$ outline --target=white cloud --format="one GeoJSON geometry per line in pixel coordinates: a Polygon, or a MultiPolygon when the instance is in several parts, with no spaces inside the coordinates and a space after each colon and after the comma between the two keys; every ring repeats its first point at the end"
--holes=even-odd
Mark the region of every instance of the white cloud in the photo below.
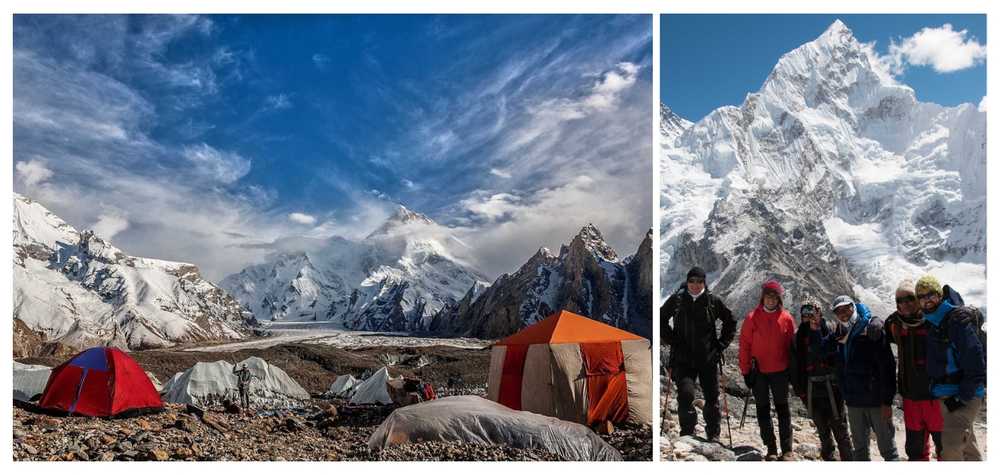
{"type": "Polygon", "coordinates": [[[512,176],[509,172],[499,169],[495,168],[491,168],[490,170],[490,174],[498,177],[508,179],[512,177],[512,176]]]}
{"type": "Polygon", "coordinates": [[[978,105],[978,110],[981,112],[987,112],[987,97],[985,94],[978,105]]]}
{"type": "Polygon", "coordinates": [[[898,74],[905,70],[906,65],[923,66],[931,66],[936,72],[943,73],[953,72],[969,68],[984,61],[986,57],[986,47],[974,38],[969,36],[968,30],[955,31],[951,25],[947,23],[938,28],[925,27],[915,34],[899,43],[894,42],[890,45],[889,54],[894,71],[898,74]]]}
{"type": "Polygon", "coordinates": [[[265,97],[265,109],[276,110],[288,109],[292,107],[292,103],[287,95],[282,93],[282,94],[273,95],[265,97]]]}
{"type": "Polygon", "coordinates": [[[315,53],[312,57],[312,61],[317,68],[324,71],[331,61],[330,57],[324,54],[319,53],[315,53]]]}
{"type": "Polygon", "coordinates": [[[53,176],[53,172],[47,167],[45,163],[39,160],[30,160],[23,162],[17,162],[15,166],[15,170],[19,178],[26,186],[31,187],[44,182],[53,176]]]}
{"type": "Polygon", "coordinates": [[[99,237],[110,241],[116,235],[125,230],[129,227],[129,222],[125,216],[119,211],[112,211],[101,214],[98,218],[98,220],[91,228],[99,237]]]}
{"type": "Polygon", "coordinates": [[[248,173],[251,167],[251,161],[234,152],[220,151],[206,144],[202,144],[185,147],[182,154],[185,159],[192,163],[203,176],[226,184],[233,183],[248,173]]]}
{"type": "Polygon", "coordinates": [[[480,193],[478,195],[462,200],[461,206],[472,213],[481,216],[494,220],[501,218],[513,211],[519,209],[520,198],[514,195],[507,193],[498,193],[487,196],[480,193]]]}
{"type": "Polygon", "coordinates": [[[293,222],[296,223],[310,226],[315,224],[317,220],[314,216],[308,214],[297,212],[293,212],[288,215],[288,219],[293,222]]]}

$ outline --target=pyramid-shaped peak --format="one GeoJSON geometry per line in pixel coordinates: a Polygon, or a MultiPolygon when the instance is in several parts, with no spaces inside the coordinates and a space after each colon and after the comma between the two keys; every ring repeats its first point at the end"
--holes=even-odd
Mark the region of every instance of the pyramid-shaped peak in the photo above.
{"type": "Polygon", "coordinates": [[[413,211],[401,204],[399,204],[394,212],[387,221],[402,223],[409,223],[418,222],[430,224],[434,224],[434,221],[425,215],[418,212],[413,211]]]}
{"type": "Polygon", "coordinates": [[[581,247],[590,251],[597,256],[609,261],[614,261],[618,259],[617,253],[614,250],[604,239],[599,229],[594,224],[590,223],[581,229],[581,230],[574,238],[569,247],[571,249],[581,247]]]}
{"type": "Polygon", "coordinates": [[[400,203],[394,211],[379,228],[368,235],[373,236],[383,234],[387,234],[397,227],[412,224],[436,224],[434,221],[425,215],[411,210],[400,203]]]}

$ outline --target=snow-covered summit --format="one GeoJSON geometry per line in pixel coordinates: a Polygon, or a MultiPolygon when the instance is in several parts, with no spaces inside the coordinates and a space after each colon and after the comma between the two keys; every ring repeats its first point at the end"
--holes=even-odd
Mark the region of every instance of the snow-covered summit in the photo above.
{"type": "Polygon", "coordinates": [[[389,331],[421,331],[427,328],[431,316],[446,305],[457,302],[475,285],[487,285],[480,273],[468,262],[469,250],[445,228],[424,215],[400,206],[395,213],[363,240],[355,241],[335,236],[299,251],[276,253],[263,263],[251,266],[225,278],[220,285],[227,289],[259,319],[267,321],[318,321],[331,322],[350,329],[389,331]]]}

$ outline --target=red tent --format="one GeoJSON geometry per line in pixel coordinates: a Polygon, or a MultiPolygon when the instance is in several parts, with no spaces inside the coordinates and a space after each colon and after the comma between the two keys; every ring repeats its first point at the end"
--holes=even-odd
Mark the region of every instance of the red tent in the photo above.
{"type": "Polygon", "coordinates": [[[79,353],[52,371],[39,403],[41,408],[69,414],[92,416],[113,416],[164,408],[160,396],[144,371],[130,356],[115,348],[97,347],[79,353]]]}

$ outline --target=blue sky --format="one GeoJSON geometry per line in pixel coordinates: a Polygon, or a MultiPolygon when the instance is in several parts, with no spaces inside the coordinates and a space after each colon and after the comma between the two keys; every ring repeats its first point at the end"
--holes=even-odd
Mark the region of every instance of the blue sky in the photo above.
{"type": "Polygon", "coordinates": [[[969,50],[947,51],[948,43],[937,37],[923,36],[906,43],[924,28],[939,29],[949,23],[953,32],[967,31],[953,46],[968,45],[973,39],[982,46],[986,45],[986,15],[788,15],[660,15],[661,101],[681,116],[695,122],[720,106],[741,104],[747,93],[757,91],[781,55],[819,36],[836,19],[841,19],[862,43],[875,42],[875,52],[897,65],[895,80],[913,87],[920,101],[951,105],[967,102],[978,104],[986,93],[986,59],[974,60],[970,67],[952,71],[957,65],[940,65],[946,72],[936,70],[939,62],[969,54],[969,50]],[[890,51],[893,43],[900,47],[895,55],[890,51]]]}
{"type": "Polygon", "coordinates": [[[218,278],[260,258],[263,244],[288,236],[365,236],[400,203],[453,228],[481,251],[479,266],[490,276],[509,270],[540,246],[558,247],[588,222],[595,222],[621,254],[631,254],[651,225],[650,116],[652,41],[651,16],[408,16],[396,15],[14,16],[14,142],[15,190],[38,200],[78,228],[95,228],[129,253],[198,263],[210,278],[218,278]]]}

